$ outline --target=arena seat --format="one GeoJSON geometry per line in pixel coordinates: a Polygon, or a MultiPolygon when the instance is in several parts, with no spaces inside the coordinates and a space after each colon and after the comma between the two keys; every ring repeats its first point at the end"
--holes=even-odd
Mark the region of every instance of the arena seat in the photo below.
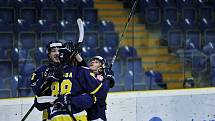
{"type": "Polygon", "coordinates": [[[146,70],[145,75],[146,89],[154,90],[159,89],[166,89],[166,83],[163,82],[163,78],[161,73],[156,71],[150,70],[148,71],[147,72],[146,70]]]}
{"type": "Polygon", "coordinates": [[[198,23],[197,18],[197,12],[195,8],[191,7],[183,7],[182,10],[182,17],[181,15],[180,25],[183,30],[193,29],[197,28],[197,21],[198,23]]]}
{"type": "Polygon", "coordinates": [[[181,30],[179,29],[172,29],[174,30],[170,30],[168,33],[168,47],[171,49],[176,51],[178,49],[182,48],[183,44],[183,34],[181,30]]]}
{"type": "Polygon", "coordinates": [[[84,46],[83,48],[82,46],[82,50],[81,57],[82,55],[85,59],[86,57],[86,60],[92,57],[97,55],[97,54],[96,50],[86,46],[84,46]]]}
{"type": "Polygon", "coordinates": [[[11,77],[13,73],[12,62],[7,60],[1,60],[0,63],[0,70],[2,70],[0,73],[0,77],[3,79],[11,77]]]}
{"type": "Polygon", "coordinates": [[[203,32],[205,32],[204,35],[205,39],[204,37],[205,43],[205,44],[210,43],[208,42],[215,43],[215,30],[213,29],[208,29],[203,32]]]}
{"type": "Polygon", "coordinates": [[[84,20],[83,23],[84,21],[84,30],[85,32],[92,31],[97,31],[97,24],[92,23],[89,21],[84,20]]]}
{"type": "Polygon", "coordinates": [[[147,7],[145,10],[145,19],[147,24],[154,24],[159,25],[161,21],[161,11],[160,7],[147,7]]]}
{"type": "Polygon", "coordinates": [[[159,0],[159,3],[162,8],[167,7],[175,7],[176,5],[176,4],[175,0],[159,0]]]}
{"type": "Polygon", "coordinates": [[[119,53],[119,57],[123,58],[132,57],[137,57],[137,52],[136,48],[129,46],[124,46],[120,47],[119,53]]]}
{"type": "Polygon", "coordinates": [[[77,43],[79,36],[78,32],[76,31],[67,31],[63,32],[63,40],[68,41],[66,42],[71,41],[74,43],[77,43]]]}
{"type": "Polygon", "coordinates": [[[201,32],[198,30],[188,30],[187,32],[186,30],[185,40],[185,42],[186,40],[185,45],[187,49],[192,48],[200,49],[201,47],[201,32]]]}
{"type": "Polygon", "coordinates": [[[14,40],[13,42],[14,39],[14,33],[10,32],[0,32],[0,37],[1,43],[5,43],[4,44],[0,44],[0,48],[7,49],[12,49],[13,47],[14,42],[13,44],[14,40]]]}
{"type": "Polygon", "coordinates": [[[40,19],[46,20],[52,24],[56,24],[58,20],[58,14],[57,9],[53,7],[54,8],[42,8],[41,12],[41,16],[40,19]]]}
{"type": "Polygon", "coordinates": [[[110,32],[105,32],[103,35],[103,44],[101,45],[106,46],[116,48],[118,47],[119,41],[119,33],[114,31],[108,31],[110,32]]]}
{"type": "Polygon", "coordinates": [[[15,22],[15,9],[12,7],[0,7],[0,19],[3,21],[8,24],[14,24],[15,22]]]}
{"type": "Polygon", "coordinates": [[[93,49],[98,49],[99,47],[99,42],[98,33],[96,32],[91,32],[87,31],[89,32],[85,32],[84,41],[84,45],[89,47],[93,49]]]}
{"type": "Polygon", "coordinates": [[[47,55],[46,50],[44,47],[37,47],[34,52],[34,57],[36,64],[36,65],[40,65],[42,60],[47,59],[47,55]]]}
{"type": "Polygon", "coordinates": [[[80,12],[79,14],[78,9],[74,8],[64,8],[63,11],[62,16],[63,20],[70,22],[68,23],[76,24],[77,23],[77,19],[80,15],[79,16],[80,12]]]}
{"type": "Polygon", "coordinates": [[[98,31],[102,33],[106,32],[107,31],[114,31],[114,26],[113,22],[106,20],[102,20],[98,21],[98,31]]]}
{"type": "Polygon", "coordinates": [[[35,49],[36,46],[37,36],[35,32],[28,32],[26,33],[19,33],[19,40],[18,38],[19,41],[22,45],[22,47],[28,50],[31,49],[35,49]]]}
{"type": "Polygon", "coordinates": [[[96,24],[98,19],[98,13],[97,9],[91,8],[86,8],[84,9],[83,10],[83,20],[87,21],[91,21],[89,22],[96,24]]]}
{"type": "Polygon", "coordinates": [[[116,52],[116,49],[112,47],[105,46],[103,47],[99,50],[99,54],[103,56],[105,58],[112,58],[116,52]]]}
{"type": "Polygon", "coordinates": [[[210,56],[210,55],[215,53],[215,44],[214,46],[215,43],[209,42],[210,43],[205,43],[207,44],[203,45],[203,49],[202,50],[204,53],[205,54],[209,56],[210,56]]]}
{"type": "Polygon", "coordinates": [[[43,47],[47,47],[46,46],[50,41],[54,41],[58,40],[58,36],[57,32],[53,32],[51,31],[49,32],[41,32],[40,34],[41,44],[43,47]]]}

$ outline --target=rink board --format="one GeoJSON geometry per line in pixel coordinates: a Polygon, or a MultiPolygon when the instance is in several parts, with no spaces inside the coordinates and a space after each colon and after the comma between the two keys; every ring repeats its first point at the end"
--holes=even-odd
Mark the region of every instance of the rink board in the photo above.
{"type": "MultiPolygon", "coordinates": [[[[215,120],[215,88],[205,88],[203,89],[176,90],[152,91],[129,92],[117,93],[109,93],[107,101],[108,105],[107,116],[109,121],[155,121],[152,119],[157,119],[156,121],[210,121],[215,120]]],[[[4,99],[0,100],[0,117],[1,121],[20,121],[21,119],[31,106],[33,102],[33,98],[21,98],[17,99],[13,98],[14,99],[4,99]]],[[[35,109],[29,116],[26,121],[41,121],[41,113],[35,109]]]]}

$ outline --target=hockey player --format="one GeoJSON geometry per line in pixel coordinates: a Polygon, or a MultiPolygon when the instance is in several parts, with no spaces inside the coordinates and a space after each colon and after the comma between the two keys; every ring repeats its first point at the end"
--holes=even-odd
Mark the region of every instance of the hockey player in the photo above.
{"type": "MultiPolygon", "coordinates": [[[[47,52],[49,61],[48,65],[43,65],[38,68],[32,75],[31,82],[32,89],[36,96],[49,96],[53,95],[53,91],[51,88],[53,83],[59,82],[64,79],[63,75],[64,73],[63,71],[63,67],[62,63],[60,63],[62,59],[60,58],[60,54],[59,50],[65,47],[63,45],[60,41],[51,41],[47,46],[47,52]]],[[[43,120],[46,121],[49,117],[50,112],[50,108],[48,107],[52,107],[52,104],[48,103],[45,103],[41,104],[37,103],[36,97],[35,100],[35,105],[38,110],[43,111],[43,120]]],[[[70,101],[75,103],[74,103],[77,107],[77,104],[82,105],[84,105],[80,103],[76,103],[77,102],[80,102],[80,97],[84,96],[87,101],[90,100],[93,105],[93,101],[91,96],[87,95],[86,96],[82,95],[78,96],[73,98],[74,101],[70,101]]],[[[81,61],[81,58],[77,56],[76,55],[76,59],[80,61],[81,61]]],[[[83,109],[78,109],[81,110],[85,109],[85,107],[84,106],[83,109]]]]}
{"type": "MultiPolygon", "coordinates": [[[[102,86],[102,84],[98,82],[95,78],[93,74],[90,73],[89,69],[84,68],[80,67],[75,67],[64,64],[62,68],[62,64],[60,63],[59,52],[59,48],[62,48],[62,43],[58,42],[52,42],[48,44],[48,54],[50,63],[47,65],[43,65],[32,74],[32,88],[34,92],[37,96],[42,96],[46,95],[59,96],[55,103],[57,104],[61,104],[63,106],[64,104],[69,105],[72,107],[72,113],[80,112],[81,111],[88,108],[92,105],[94,101],[91,95],[97,96],[99,98],[98,99],[103,97],[106,93],[102,94],[104,89],[99,90],[102,86]],[[84,93],[88,93],[89,94],[84,94],[84,93]]],[[[70,115],[64,115],[69,113],[63,109],[58,106],[54,105],[54,109],[51,113],[45,113],[43,114],[47,117],[43,119],[47,119],[48,115],[49,114],[51,114],[50,119],[51,117],[53,121],[58,120],[63,121],[64,119],[69,120],[73,120],[68,116],[70,115]]],[[[37,103],[36,107],[40,110],[44,110],[49,109],[52,105],[48,103],[46,104],[38,104],[36,100],[35,103],[37,103]]]]}
{"type": "Polygon", "coordinates": [[[100,56],[93,56],[89,61],[89,67],[91,71],[95,76],[99,82],[103,84],[105,95],[106,96],[104,96],[96,101],[96,102],[91,108],[87,109],[87,117],[88,121],[107,121],[106,116],[105,109],[106,111],[106,100],[107,94],[110,88],[112,88],[114,85],[114,75],[113,71],[109,68],[105,60],[105,59],[100,56]]]}

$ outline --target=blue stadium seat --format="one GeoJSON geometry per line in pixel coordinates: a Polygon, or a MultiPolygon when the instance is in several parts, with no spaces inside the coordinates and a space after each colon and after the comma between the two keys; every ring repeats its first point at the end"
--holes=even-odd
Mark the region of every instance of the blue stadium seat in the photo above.
{"type": "Polygon", "coordinates": [[[215,53],[215,43],[210,42],[204,45],[202,50],[204,53],[205,54],[210,56],[210,55],[215,53]]]}
{"type": "Polygon", "coordinates": [[[57,29],[57,24],[54,24],[49,21],[48,21],[44,19],[39,19],[36,25],[36,28],[38,32],[42,32],[53,31],[51,32],[56,31],[57,31],[58,27],[57,29]]]}
{"type": "Polygon", "coordinates": [[[0,49],[0,60],[9,60],[10,58],[6,50],[1,48],[0,49]]]}
{"type": "Polygon", "coordinates": [[[27,21],[23,19],[19,19],[17,20],[17,24],[16,28],[18,32],[22,32],[35,31],[35,25],[37,24],[32,24],[27,21]]]}
{"type": "Polygon", "coordinates": [[[116,49],[112,47],[105,46],[100,49],[99,54],[103,56],[105,58],[112,58],[116,52],[116,49]]]}
{"type": "Polygon", "coordinates": [[[210,57],[210,68],[211,68],[215,69],[215,54],[211,54],[210,57]]]}
{"type": "Polygon", "coordinates": [[[161,7],[175,7],[176,5],[176,4],[175,0],[159,0],[160,3],[159,3],[161,7]]]}
{"type": "Polygon", "coordinates": [[[38,0],[37,2],[38,8],[44,7],[42,8],[47,7],[56,7],[55,0],[38,0]]]}
{"type": "Polygon", "coordinates": [[[163,82],[163,78],[161,73],[157,71],[149,70],[150,71],[146,71],[145,74],[146,89],[154,90],[159,89],[166,89],[166,83],[163,82]]]}
{"type": "Polygon", "coordinates": [[[18,86],[19,76],[17,75],[13,76],[12,76],[10,80],[11,82],[11,89],[12,97],[16,97],[17,95],[18,86]]]}
{"type": "MultiPolygon", "coordinates": [[[[111,91],[123,91],[124,89],[124,85],[122,75],[123,77],[123,66],[120,60],[118,59],[117,58],[112,66],[112,69],[114,73],[115,81],[115,86],[114,87],[109,90],[111,91]]],[[[111,63],[112,59],[110,59],[106,61],[110,62],[108,63],[111,63]]]]}
{"type": "Polygon", "coordinates": [[[185,7],[195,7],[194,2],[193,0],[176,0],[176,4],[179,9],[181,9],[185,7]]]}
{"type": "Polygon", "coordinates": [[[168,33],[168,47],[171,49],[176,51],[178,49],[182,48],[183,44],[183,35],[181,30],[179,29],[172,29],[174,30],[170,30],[168,33]]]}
{"type": "Polygon", "coordinates": [[[119,56],[122,58],[133,57],[137,57],[137,52],[135,48],[130,46],[124,46],[120,48],[119,52],[119,56]]]}
{"type": "Polygon", "coordinates": [[[189,29],[193,29],[197,28],[197,12],[195,8],[191,7],[184,7],[182,10],[182,15],[180,24],[182,29],[185,30],[189,29]]]}
{"type": "Polygon", "coordinates": [[[211,68],[210,73],[211,86],[215,86],[215,69],[213,68],[211,68]]]}
{"type": "Polygon", "coordinates": [[[1,0],[0,3],[0,7],[9,7],[13,6],[13,1],[9,0],[1,0]]]}
{"type": "Polygon", "coordinates": [[[77,8],[78,5],[79,7],[78,1],[80,0],[56,0],[56,4],[58,8],[62,9],[67,7],[68,8],[77,8]]]}
{"type": "Polygon", "coordinates": [[[52,24],[56,24],[58,20],[58,16],[57,9],[55,8],[42,8],[41,13],[41,18],[39,19],[46,20],[52,24]]]}
{"type": "Polygon", "coordinates": [[[18,91],[18,97],[27,97],[32,96],[30,97],[34,96],[34,94],[32,90],[32,88],[28,87],[29,88],[24,87],[26,88],[19,88],[18,91]]]}
{"type": "Polygon", "coordinates": [[[185,45],[187,49],[193,48],[200,49],[201,47],[201,32],[198,30],[188,30],[187,32],[186,30],[185,40],[185,42],[186,40],[185,45]]]}
{"type": "Polygon", "coordinates": [[[145,19],[147,24],[154,24],[159,25],[161,21],[161,11],[160,7],[147,7],[145,10],[145,19]]]}
{"type": "Polygon", "coordinates": [[[91,8],[85,8],[83,11],[83,19],[86,21],[90,21],[92,23],[96,24],[97,22],[98,17],[97,12],[98,14],[97,9],[91,8]]]}
{"type": "Polygon", "coordinates": [[[0,32],[11,32],[13,29],[13,25],[7,23],[7,21],[5,21],[0,18],[0,32]]]}
{"type": "Polygon", "coordinates": [[[85,32],[90,31],[97,31],[97,24],[92,23],[89,21],[85,21],[87,20],[83,21],[84,23],[84,30],[85,32]]]}
{"type": "Polygon", "coordinates": [[[62,12],[63,20],[68,21],[68,22],[73,24],[77,24],[77,20],[79,16],[78,9],[72,8],[67,8],[63,9],[63,14],[62,12]]]}
{"type": "Polygon", "coordinates": [[[92,58],[92,57],[97,55],[97,54],[96,50],[89,47],[84,46],[83,48],[82,46],[82,51],[81,56],[82,56],[87,59],[92,58]]]}
{"type": "Polygon", "coordinates": [[[12,50],[11,57],[12,61],[15,65],[14,66],[17,64],[18,64],[19,61],[24,61],[28,59],[28,50],[25,49],[20,47],[21,48],[15,48],[12,50]]]}
{"type": "Polygon", "coordinates": [[[3,70],[1,71],[0,72],[0,77],[3,79],[11,77],[13,72],[12,63],[11,61],[5,61],[1,60],[0,63],[0,70],[3,70]]]}
{"type": "Polygon", "coordinates": [[[80,1],[79,6],[80,4],[81,9],[88,8],[94,8],[94,1],[92,0],[80,0],[79,3],[80,1]]]}
{"type": "Polygon", "coordinates": [[[192,59],[192,71],[195,72],[203,72],[207,70],[207,56],[203,54],[193,54],[192,59]]]}
{"type": "Polygon", "coordinates": [[[28,50],[31,49],[35,49],[36,45],[37,38],[36,33],[32,32],[27,32],[29,33],[19,33],[19,41],[22,45],[22,47],[28,50]]]}
{"type": "Polygon", "coordinates": [[[26,62],[20,62],[19,65],[19,74],[22,76],[26,77],[31,76],[31,75],[33,72],[35,68],[35,67],[34,63],[33,63],[29,61],[24,61],[26,62]]]}
{"type": "Polygon", "coordinates": [[[140,1],[140,5],[143,9],[144,8],[151,6],[149,7],[153,7],[157,6],[157,1],[153,0],[142,0],[140,1]]]}
{"type": "Polygon", "coordinates": [[[14,40],[14,34],[10,32],[2,32],[1,31],[0,36],[1,43],[5,43],[4,44],[0,44],[0,48],[7,49],[12,49],[13,47],[14,42],[13,44],[14,40]]]}
{"type": "Polygon", "coordinates": [[[199,9],[199,26],[202,32],[203,32],[207,29],[213,29],[215,27],[214,22],[214,16],[213,18],[214,12],[212,7],[202,7],[200,8],[199,9]]]}
{"type": "Polygon", "coordinates": [[[204,35],[205,39],[204,37],[205,43],[205,44],[210,43],[208,42],[215,43],[215,30],[213,29],[208,29],[206,30],[205,31],[204,35]]]}
{"type": "Polygon", "coordinates": [[[13,3],[15,4],[17,8],[26,7],[31,7],[35,5],[35,1],[31,0],[17,0],[13,3]]]}
{"type": "Polygon", "coordinates": [[[108,31],[114,31],[115,29],[114,30],[114,26],[113,22],[106,20],[100,20],[98,23],[98,31],[102,33],[108,31]]]}
{"type": "Polygon", "coordinates": [[[47,55],[46,50],[44,47],[40,47],[36,48],[37,49],[33,52],[36,52],[34,54],[34,58],[36,62],[36,65],[41,65],[41,61],[44,61],[42,60],[47,59],[47,55]]]}
{"type": "Polygon", "coordinates": [[[178,13],[178,9],[175,7],[165,7],[164,9],[164,13],[163,18],[161,22],[161,32],[163,37],[166,38],[167,34],[169,30],[174,28],[178,28],[178,22],[179,24],[178,20],[179,22],[178,13]]]}
{"type": "Polygon", "coordinates": [[[84,38],[85,38],[84,41],[84,45],[89,47],[93,49],[98,49],[99,47],[99,42],[98,33],[96,32],[86,32],[84,38]]]}
{"type": "Polygon", "coordinates": [[[135,73],[141,73],[145,70],[143,70],[142,62],[141,58],[137,57],[131,57],[133,58],[129,58],[127,59],[126,70],[134,70],[135,73]]]}
{"type": "Polygon", "coordinates": [[[77,43],[79,36],[78,32],[74,32],[70,31],[72,32],[63,32],[63,40],[68,41],[66,42],[71,41],[74,43],[77,43]]]}
{"type": "Polygon", "coordinates": [[[38,19],[37,17],[38,15],[37,9],[32,7],[33,8],[21,8],[20,10],[20,14],[19,18],[22,19],[26,20],[28,23],[32,24],[36,24],[36,23],[38,19]]]}
{"type": "Polygon", "coordinates": [[[15,22],[15,11],[13,7],[0,7],[0,20],[3,21],[8,24],[14,24],[15,22]]]}
{"type": "Polygon", "coordinates": [[[118,32],[112,31],[108,31],[110,32],[105,32],[103,35],[103,44],[101,45],[106,46],[116,48],[118,47],[119,41],[119,36],[118,32]]]}
{"type": "Polygon", "coordinates": [[[0,98],[10,98],[11,96],[11,90],[9,89],[0,89],[0,98]]]}
{"type": "Polygon", "coordinates": [[[196,4],[195,2],[196,6],[196,7],[209,6],[211,4],[210,1],[211,0],[195,0],[196,4]]]}
{"type": "Polygon", "coordinates": [[[55,32],[41,32],[41,33],[40,37],[41,41],[42,44],[40,44],[44,47],[46,47],[46,46],[50,41],[54,41],[58,40],[58,34],[55,32]]]}
{"type": "Polygon", "coordinates": [[[145,89],[144,74],[145,73],[136,73],[132,70],[128,70],[124,75],[123,79],[125,82],[124,81],[125,85],[125,90],[143,90],[145,89]]]}
{"type": "Polygon", "coordinates": [[[73,31],[78,31],[78,26],[75,24],[65,20],[61,20],[60,22],[59,20],[58,27],[58,31],[64,33],[62,32],[73,31]]]}

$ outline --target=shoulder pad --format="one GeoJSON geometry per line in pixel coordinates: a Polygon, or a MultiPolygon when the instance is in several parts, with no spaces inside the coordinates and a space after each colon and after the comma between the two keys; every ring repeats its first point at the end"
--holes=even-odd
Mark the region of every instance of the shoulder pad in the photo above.
{"type": "Polygon", "coordinates": [[[80,66],[85,69],[90,70],[90,68],[85,66],[80,66]]]}
{"type": "Polygon", "coordinates": [[[38,69],[37,67],[35,71],[39,72],[44,71],[47,69],[47,65],[42,65],[38,67],[38,69]]]}

